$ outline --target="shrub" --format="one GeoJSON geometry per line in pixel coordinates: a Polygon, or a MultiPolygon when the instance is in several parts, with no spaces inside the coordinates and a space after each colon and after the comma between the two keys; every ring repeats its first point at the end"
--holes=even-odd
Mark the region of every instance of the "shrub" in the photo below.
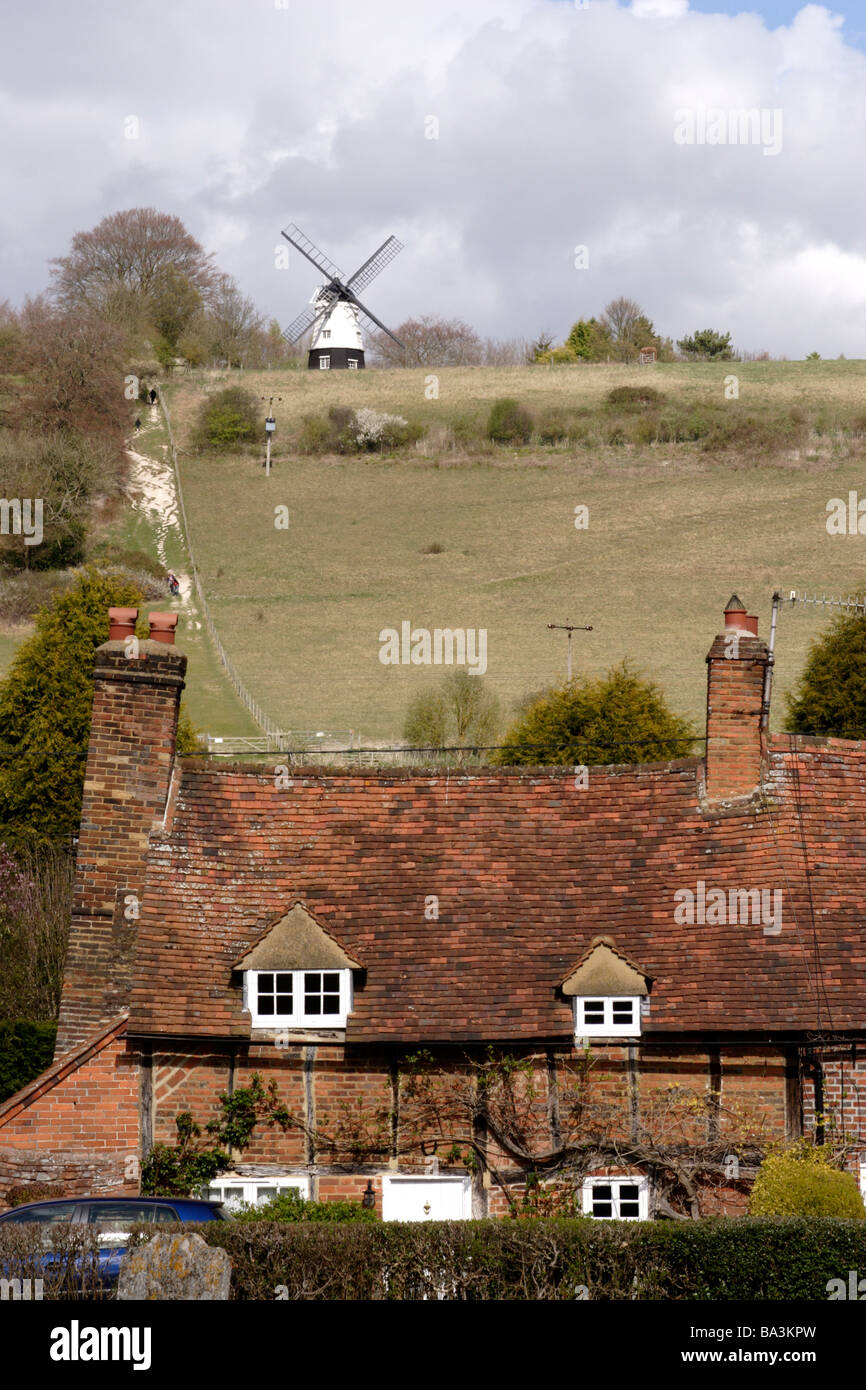
{"type": "Polygon", "coordinates": [[[490,760],[499,765],[538,765],[637,763],[687,756],[694,733],[691,724],[670,711],[660,690],[623,663],[601,679],[577,678],[569,684],[543,692],[527,703],[505,737],[503,746],[490,760]]]}
{"type": "Polygon", "coordinates": [[[285,1191],[267,1203],[256,1206],[247,1206],[236,1214],[236,1220],[247,1223],[265,1221],[296,1222],[318,1222],[333,1223],[354,1221],[375,1222],[379,1220],[375,1209],[363,1207],[362,1203],[343,1200],[321,1202],[306,1200],[295,1191],[285,1191]]]}
{"type": "Polygon", "coordinates": [[[332,448],[332,430],[327,419],[316,415],[304,415],[298,439],[298,450],[305,454],[315,455],[330,452],[332,448]]]}
{"type": "Polygon", "coordinates": [[[308,454],[370,452],[401,447],[420,438],[423,433],[423,427],[408,422],[402,417],[364,408],[354,411],[347,407],[331,406],[326,417],[307,414],[303,419],[298,441],[300,451],[308,454]]]}
{"type": "Polygon", "coordinates": [[[13,626],[31,621],[38,610],[50,602],[54,595],[68,588],[73,581],[72,576],[54,571],[21,571],[15,574],[4,575],[0,589],[0,624],[13,626]]]}
{"type": "Polygon", "coordinates": [[[514,398],[499,398],[493,404],[487,421],[487,437],[496,443],[524,444],[528,442],[532,434],[534,425],[532,414],[514,398]]]}
{"type": "Polygon", "coordinates": [[[13,1186],[6,1190],[4,1199],[7,1206],[11,1208],[39,1201],[54,1199],[62,1199],[65,1194],[65,1188],[60,1184],[55,1184],[39,1181],[28,1184],[22,1184],[13,1186]]]}
{"type": "Polygon", "coordinates": [[[800,1147],[792,1151],[768,1156],[762,1163],[752,1189],[749,1213],[755,1216],[798,1217],[832,1217],[859,1220],[866,1218],[866,1212],[856,1179],[852,1173],[842,1171],[831,1165],[831,1154],[818,1146],[800,1147]]]}
{"type": "Polygon", "coordinates": [[[478,444],[485,435],[485,431],[478,419],[468,414],[464,414],[455,418],[451,423],[454,440],[459,447],[468,448],[478,444]]]}
{"type": "Polygon", "coordinates": [[[251,393],[239,387],[229,387],[218,392],[203,402],[199,414],[194,436],[195,445],[201,449],[231,449],[255,441],[262,431],[259,419],[259,402],[251,393]]]}
{"type": "Polygon", "coordinates": [[[84,560],[87,531],[85,525],[80,519],[72,518],[66,522],[64,530],[52,538],[46,538],[44,543],[34,548],[30,563],[33,570],[45,570],[69,568],[81,564],[84,560]]]}
{"type": "Polygon", "coordinates": [[[623,385],[612,389],[606,394],[606,403],[611,406],[631,406],[643,408],[660,406],[665,399],[664,394],[649,386],[623,385]]]}
{"type": "Polygon", "coordinates": [[[355,412],[351,430],[356,447],[360,450],[372,451],[398,447],[418,439],[423,431],[421,427],[411,425],[403,417],[381,412],[368,408],[360,408],[355,412]]]}
{"type": "Polygon", "coordinates": [[[538,437],[540,442],[548,444],[555,444],[567,440],[570,434],[569,424],[563,412],[557,409],[552,409],[543,416],[538,426],[538,437]]]}

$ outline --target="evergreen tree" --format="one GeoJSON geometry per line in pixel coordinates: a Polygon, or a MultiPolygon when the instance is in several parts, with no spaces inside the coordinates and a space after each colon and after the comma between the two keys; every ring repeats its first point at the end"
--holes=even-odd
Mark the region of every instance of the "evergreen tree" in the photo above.
{"type": "Polygon", "coordinates": [[[626,661],[602,678],[582,678],[532,698],[508,732],[503,747],[493,760],[501,765],[602,765],[614,763],[638,763],[687,756],[695,733],[690,722],[670,712],[659,689],[631,670],[626,661]]]}
{"type": "MultiPolygon", "coordinates": [[[[36,615],[36,632],[20,647],[0,688],[0,818],[5,842],[13,849],[47,844],[68,845],[78,829],[93,696],[93,661],[95,648],[109,639],[108,608],[114,606],[141,607],[143,597],[135,584],[113,573],[88,568],[73,586],[36,615]]],[[[196,734],[182,710],[178,741],[179,753],[196,751],[196,734]]]]}
{"type": "Polygon", "coordinates": [[[858,739],[866,738],[866,614],[839,615],[822,638],[812,644],[804,671],[794,694],[788,697],[788,712],[784,728],[790,732],[819,736],[858,739]]]}

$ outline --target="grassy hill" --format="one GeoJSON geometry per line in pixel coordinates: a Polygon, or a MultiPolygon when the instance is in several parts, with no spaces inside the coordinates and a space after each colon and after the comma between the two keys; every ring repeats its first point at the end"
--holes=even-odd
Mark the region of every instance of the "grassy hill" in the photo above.
{"type": "MultiPolygon", "coordinates": [[[[290,728],[361,731],[366,741],[398,739],[407,702],[418,689],[435,684],[442,668],[381,665],[379,631],[407,620],[414,626],[488,629],[488,679],[506,704],[565,675],[565,639],[546,623],[593,623],[593,632],[575,636],[576,669],[599,674],[624,657],[659,681],[676,709],[703,723],[706,654],[728,596],[736,590],[766,631],[774,587],[849,592],[861,581],[864,538],[826,534],[827,499],[866,487],[865,363],[836,362],[438,370],[438,399],[431,400],[425,371],[231,373],[231,380],[274,402],[278,425],[274,472],[265,479],[261,451],[219,456],[197,454],[184,448],[203,396],[229,383],[229,374],[188,374],[168,387],[190,525],[211,609],[227,649],[251,691],[273,718],[290,728]],[[294,448],[302,418],[335,405],[382,408],[426,425],[428,438],[394,456],[303,456],[294,448]],[[494,398],[514,395],[543,421],[565,411],[573,443],[514,448],[470,442],[494,398]],[[612,410],[604,401],[611,387],[631,383],[656,388],[665,398],[659,407],[612,410]],[[652,419],[699,421],[694,439],[651,443],[652,419]],[[574,529],[575,506],[589,506],[589,529],[574,529]],[[289,530],[275,529],[274,508],[289,507],[289,530]],[[725,377],[739,378],[739,400],[725,400],[725,377]]],[[[778,636],[773,726],[781,725],[784,692],[791,689],[827,616],[817,609],[784,610],[778,636]]]]}

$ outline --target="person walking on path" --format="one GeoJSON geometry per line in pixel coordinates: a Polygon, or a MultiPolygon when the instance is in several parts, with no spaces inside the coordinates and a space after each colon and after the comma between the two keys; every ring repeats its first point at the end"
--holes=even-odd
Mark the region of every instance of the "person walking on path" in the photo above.
{"type": "Polygon", "coordinates": [[[150,404],[152,407],[155,405],[157,398],[157,393],[155,389],[151,388],[149,392],[149,396],[150,404]]]}

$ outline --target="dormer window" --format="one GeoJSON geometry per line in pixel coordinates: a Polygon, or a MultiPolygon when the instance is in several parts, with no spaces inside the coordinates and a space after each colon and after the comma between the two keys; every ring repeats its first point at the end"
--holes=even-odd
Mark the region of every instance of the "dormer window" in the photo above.
{"type": "Polygon", "coordinates": [[[301,903],[296,903],[287,913],[265,931],[232,967],[243,975],[243,1009],[249,1016],[252,1029],[286,1032],[345,1030],[353,1005],[353,974],[363,968],[301,903]]]}
{"type": "Polygon", "coordinates": [[[640,1037],[640,1001],[638,996],[595,995],[575,997],[575,1037],[640,1037]]]}
{"type": "Polygon", "coordinates": [[[350,970],[244,971],[244,1008],[249,1011],[253,1028],[345,1028],[352,1005],[352,980],[350,970]]]}
{"type": "Polygon", "coordinates": [[[614,1039],[639,1037],[641,1033],[641,1018],[649,1012],[649,997],[651,978],[619,952],[611,939],[602,937],[595,940],[585,955],[562,983],[562,993],[573,1001],[575,1043],[579,1046],[584,1039],[595,1038],[614,1039]]]}

